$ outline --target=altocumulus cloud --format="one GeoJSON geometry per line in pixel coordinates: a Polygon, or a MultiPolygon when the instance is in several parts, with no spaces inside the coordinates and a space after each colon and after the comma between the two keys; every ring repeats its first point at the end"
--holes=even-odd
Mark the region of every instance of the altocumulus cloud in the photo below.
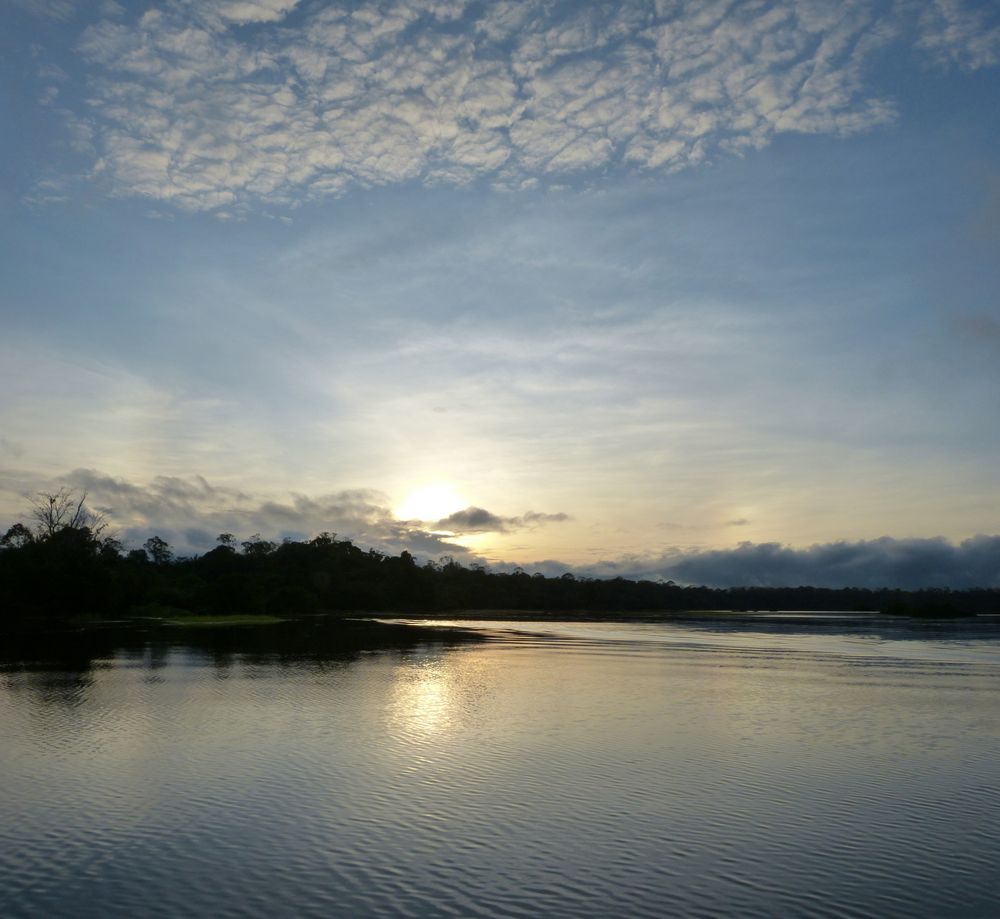
{"type": "Polygon", "coordinates": [[[77,4],[76,0],[13,0],[14,4],[36,15],[56,19],[68,19],[76,13],[77,4]]]}
{"type": "MultiPolygon", "coordinates": [[[[89,172],[118,195],[145,197],[182,209],[230,214],[261,206],[287,207],[357,187],[412,181],[461,184],[484,179],[507,189],[610,169],[676,170],[725,154],[763,147],[781,131],[847,135],[893,120],[893,104],[865,87],[866,72],[874,55],[892,41],[906,41],[934,63],[971,69],[993,65],[1000,57],[998,14],[954,0],[873,3],[869,0],[781,0],[747,3],[670,0],[622,0],[615,2],[416,0],[316,4],[285,0],[175,0],[139,10],[105,3],[106,15],[83,30],[76,47],[89,69],[83,103],[65,110],[74,148],[90,160],[89,172]]],[[[55,16],[70,8],[67,0],[49,0],[34,7],[55,16]]]]}

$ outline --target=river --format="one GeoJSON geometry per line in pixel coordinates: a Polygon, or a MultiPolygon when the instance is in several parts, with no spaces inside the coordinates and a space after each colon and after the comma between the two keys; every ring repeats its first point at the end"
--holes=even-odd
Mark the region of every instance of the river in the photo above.
{"type": "Polygon", "coordinates": [[[1000,914],[1000,646],[996,623],[934,625],[844,618],[842,622],[765,617],[758,623],[455,622],[484,639],[467,642],[429,626],[405,643],[362,641],[340,649],[330,635],[270,627],[76,638],[47,651],[17,646],[0,654],[0,917],[538,916],[995,916],[1000,914]]]}

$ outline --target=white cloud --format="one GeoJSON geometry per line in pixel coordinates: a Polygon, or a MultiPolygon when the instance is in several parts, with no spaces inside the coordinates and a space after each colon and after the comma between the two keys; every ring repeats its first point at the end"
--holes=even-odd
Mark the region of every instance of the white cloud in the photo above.
{"type": "Polygon", "coordinates": [[[292,9],[296,6],[298,0],[218,0],[213,5],[218,12],[219,16],[226,21],[242,24],[258,22],[273,22],[281,19],[292,9]]]}
{"type": "Polygon", "coordinates": [[[866,70],[874,54],[915,23],[919,46],[939,59],[975,68],[997,63],[1000,31],[986,13],[950,0],[889,7],[858,0],[776,0],[770,3],[687,2],[661,3],[633,0],[598,5],[531,1],[471,6],[460,0],[383,0],[356,8],[341,2],[319,8],[297,5],[296,0],[174,0],[131,19],[110,15],[85,29],[77,48],[91,68],[86,102],[74,119],[89,126],[98,147],[95,170],[116,194],[169,202],[181,209],[235,212],[259,206],[287,206],[360,187],[410,181],[464,183],[480,178],[514,189],[541,177],[553,183],[607,169],[674,170],[765,145],[782,131],[849,135],[893,120],[893,106],[866,87],[866,70]]]}
{"type": "Polygon", "coordinates": [[[1000,63],[1000,9],[994,4],[986,8],[972,8],[962,0],[933,0],[921,14],[920,22],[921,34],[918,44],[930,53],[938,63],[956,64],[966,69],[974,70],[1000,63]]]}
{"type": "Polygon", "coordinates": [[[34,15],[60,20],[69,19],[76,13],[78,4],[76,0],[11,0],[14,4],[34,15]]]}

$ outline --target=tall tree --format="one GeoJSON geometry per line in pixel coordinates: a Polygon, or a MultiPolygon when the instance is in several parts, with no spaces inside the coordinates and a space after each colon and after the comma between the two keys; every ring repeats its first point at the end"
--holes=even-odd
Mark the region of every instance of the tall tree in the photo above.
{"type": "Polygon", "coordinates": [[[65,487],[54,493],[42,492],[28,498],[30,505],[27,517],[34,522],[35,534],[39,539],[48,539],[65,530],[89,530],[91,536],[97,538],[107,528],[107,521],[104,515],[91,510],[86,506],[87,492],[79,494],[65,487]]]}

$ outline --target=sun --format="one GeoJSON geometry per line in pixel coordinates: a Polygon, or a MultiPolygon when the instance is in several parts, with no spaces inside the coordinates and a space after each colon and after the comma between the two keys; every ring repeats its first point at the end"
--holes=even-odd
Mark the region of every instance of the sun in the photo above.
{"type": "Polygon", "coordinates": [[[421,486],[410,491],[405,500],[395,510],[396,518],[403,520],[438,521],[466,507],[466,502],[460,497],[452,486],[437,484],[421,486]]]}

